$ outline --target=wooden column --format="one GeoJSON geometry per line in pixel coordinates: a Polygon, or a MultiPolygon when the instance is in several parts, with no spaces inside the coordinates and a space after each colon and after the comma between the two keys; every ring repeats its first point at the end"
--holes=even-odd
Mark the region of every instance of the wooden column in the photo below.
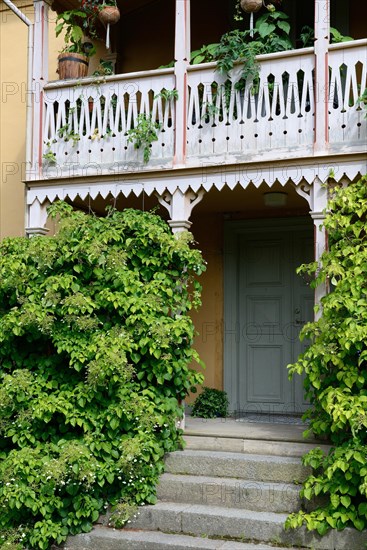
{"type": "Polygon", "coordinates": [[[315,133],[314,152],[317,154],[323,154],[327,153],[329,140],[328,131],[328,125],[329,75],[328,53],[329,45],[330,11],[330,0],[315,0],[315,133]]]}
{"type": "MultiPolygon", "coordinates": [[[[32,164],[28,175],[29,179],[36,179],[41,176],[42,163],[43,141],[43,89],[48,80],[48,29],[49,7],[53,1],[38,0],[34,0],[34,31],[33,54],[33,63],[32,86],[31,90],[33,111],[32,124],[32,136],[31,157],[32,164]]],[[[31,131],[28,127],[27,132],[31,131]]]]}
{"type": "Polygon", "coordinates": [[[189,221],[193,208],[201,201],[205,193],[205,192],[202,188],[196,193],[190,190],[182,192],[179,187],[172,193],[167,191],[161,195],[158,195],[158,199],[161,205],[165,207],[169,213],[170,217],[168,221],[173,233],[178,233],[190,229],[192,222],[189,221]]]}
{"type": "MultiPolygon", "coordinates": [[[[322,255],[327,249],[327,234],[324,227],[322,227],[325,217],[325,211],[327,207],[327,188],[317,176],[313,182],[312,205],[312,210],[310,213],[314,223],[314,250],[315,260],[319,263],[322,255]]],[[[328,293],[327,282],[323,283],[318,285],[315,290],[315,305],[320,306],[318,310],[315,314],[315,320],[319,319],[322,313],[321,304],[321,299],[328,293]]]]}
{"type": "Polygon", "coordinates": [[[36,235],[46,235],[49,230],[45,226],[47,219],[47,208],[50,204],[48,200],[42,203],[36,198],[32,203],[27,205],[27,209],[26,234],[29,237],[36,235]]]}
{"type": "Polygon", "coordinates": [[[187,66],[189,66],[191,45],[190,42],[190,0],[176,0],[175,31],[175,67],[176,89],[178,93],[178,98],[176,102],[175,148],[174,161],[174,166],[184,166],[186,161],[187,123],[187,96],[188,92],[187,81],[187,66]]]}
{"type": "MultiPolygon", "coordinates": [[[[189,221],[193,208],[201,201],[205,193],[204,189],[201,189],[196,193],[190,189],[185,192],[181,191],[179,185],[173,193],[167,191],[160,195],[158,193],[157,196],[160,204],[166,208],[169,214],[170,218],[168,222],[174,234],[178,234],[183,231],[189,230],[191,226],[192,222],[189,221]]],[[[178,428],[185,430],[185,411],[183,417],[183,418],[177,422],[178,428]]],[[[185,403],[183,400],[179,402],[181,406],[185,407],[185,403]]]]}

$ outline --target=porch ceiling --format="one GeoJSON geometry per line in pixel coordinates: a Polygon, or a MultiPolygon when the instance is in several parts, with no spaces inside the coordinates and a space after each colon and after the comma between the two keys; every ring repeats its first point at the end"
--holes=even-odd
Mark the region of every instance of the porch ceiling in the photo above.
{"type": "Polygon", "coordinates": [[[202,200],[195,208],[193,212],[193,217],[199,216],[205,213],[221,212],[225,218],[232,219],[246,215],[246,217],[270,217],[307,215],[310,209],[307,201],[296,192],[294,185],[288,183],[283,187],[277,182],[270,187],[264,183],[257,189],[252,183],[244,190],[239,184],[232,190],[226,187],[219,191],[213,187],[209,192],[205,194],[202,200]],[[281,207],[264,206],[264,194],[268,192],[282,192],[287,194],[286,204],[281,207]]]}

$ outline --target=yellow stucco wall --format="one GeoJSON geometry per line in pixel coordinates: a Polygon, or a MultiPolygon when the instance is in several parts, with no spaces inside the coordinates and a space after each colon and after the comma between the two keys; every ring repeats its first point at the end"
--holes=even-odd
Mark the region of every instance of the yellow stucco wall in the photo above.
{"type": "MultiPolygon", "coordinates": [[[[0,157],[1,169],[0,192],[0,239],[9,236],[19,236],[24,234],[25,216],[24,187],[23,183],[25,162],[26,119],[27,48],[27,26],[11,12],[9,8],[1,2],[0,7],[0,82],[1,86],[0,103],[0,157]]],[[[49,47],[49,80],[58,80],[57,69],[57,56],[63,45],[63,38],[56,39],[54,31],[56,15],[54,11],[50,10],[49,47]]],[[[15,5],[33,22],[33,3],[14,1],[15,5]]],[[[90,65],[90,74],[106,51],[101,43],[95,57],[90,65]]]]}
{"type": "MultiPolygon", "coordinates": [[[[0,114],[0,150],[1,172],[0,195],[0,238],[9,235],[18,235],[22,234],[24,222],[24,189],[21,179],[22,164],[24,160],[25,150],[24,144],[25,136],[25,94],[27,47],[27,26],[19,20],[1,3],[0,22],[0,71],[1,91],[0,114]]],[[[27,17],[31,10],[27,9],[27,17]]]]}
{"type": "MultiPolygon", "coordinates": [[[[27,41],[28,31],[27,26],[8,9],[4,4],[0,4],[0,71],[1,91],[0,114],[0,149],[1,171],[0,194],[0,238],[7,236],[24,235],[25,204],[24,199],[24,185],[22,181],[24,177],[25,156],[26,118],[27,68],[27,41]]],[[[63,41],[55,39],[53,31],[53,22],[56,16],[52,11],[50,31],[50,79],[57,79],[55,59],[63,41]]],[[[14,2],[30,20],[33,20],[33,4],[24,2],[14,2]]]]}

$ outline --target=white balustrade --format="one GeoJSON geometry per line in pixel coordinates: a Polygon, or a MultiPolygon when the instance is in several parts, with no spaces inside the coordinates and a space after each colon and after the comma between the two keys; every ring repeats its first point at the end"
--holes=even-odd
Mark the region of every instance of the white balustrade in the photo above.
{"type": "MultiPolygon", "coordinates": [[[[106,77],[98,82],[96,78],[84,79],[78,83],[54,82],[44,86],[43,139],[44,143],[43,176],[52,178],[107,174],[115,175],[144,170],[172,168],[175,151],[175,118],[175,98],[165,99],[159,94],[163,91],[176,89],[173,69],[157,70],[106,77]],[[128,143],[128,131],[136,127],[140,113],[159,124],[158,140],[152,143],[150,161],[144,164],[142,148],[136,150],[133,143],[128,143]]],[[[257,87],[249,80],[240,88],[241,65],[236,65],[228,78],[218,73],[215,63],[188,66],[187,129],[179,127],[187,141],[186,166],[199,166],[203,163],[246,162],[312,156],[314,152],[315,130],[315,61],[313,47],[259,56],[259,81],[257,87]]],[[[329,55],[329,142],[331,152],[362,151],[367,140],[366,108],[358,99],[367,85],[367,40],[359,40],[348,43],[331,45],[329,55]]]]}
{"type": "Polygon", "coordinates": [[[329,141],[332,150],[342,150],[349,149],[355,152],[366,149],[367,133],[366,106],[359,101],[360,96],[367,87],[367,40],[357,40],[355,41],[331,45],[329,53],[329,141]]]}
{"type": "Polygon", "coordinates": [[[175,109],[173,97],[167,100],[159,94],[165,90],[172,91],[175,86],[173,71],[169,69],[122,75],[116,75],[104,78],[85,79],[70,86],[66,81],[48,84],[45,89],[43,137],[44,149],[43,172],[47,177],[88,175],[106,173],[115,174],[144,169],[146,165],[143,160],[143,148],[136,149],[133,143],[128,142],[128,131],[137,127],[139,114],[144,114],[147,119],[159,124],[160,128],[157,132],[158,140],[153,142],[151,148],[151,156],[148,166],[172,165],[174,150],[174,131],[175,109]]]}
{"type": "Polygon", "coordinates": [[[314,65],[313,48],[259,56],[259,82],[256,88],[251,80],[246,82],[242,89],[237,89],[242,69],[238,64],[230,74],[230,80],[219,74],[214,63],[189,67],[188,150],[188,157],[216,155],[225,156],[236,155],[243,161],[256,160],[264,155],[279,158],[280,153],[293,156],[312,150],[314,139],[314,105],[313,72],[314,65]]]}

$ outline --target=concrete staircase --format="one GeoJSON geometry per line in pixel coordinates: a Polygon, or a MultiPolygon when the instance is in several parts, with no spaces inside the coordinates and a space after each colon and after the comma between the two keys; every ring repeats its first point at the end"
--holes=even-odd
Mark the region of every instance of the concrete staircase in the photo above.
{"type": "Polygon", "coordinates": [[[101,526],[97,527],[90,533],[70,538],[64,548],[83,550],[162,550],[166,549],[185,550],[190,548],[218,550],[264,550],[292,548],[305,548],[329,550],[366,550],[367,535],[350,529],[341,532],[331,532],[323,538],[302,528],[296,531],[285,531],[283,526],[288,514],[299,509],[302,504],[299,495],[300,484],[308,472],[302,465],[300,458],[313,444],[296,441],[280,441],[238,437],[229,438],[200,432],[186,435],[187,446],[185,450],[169,454],[166,459],[166,471],[161,477],[157,491],[158,501],[156,505],[141,507],[139,516],[121,531],[101,526]]]}

